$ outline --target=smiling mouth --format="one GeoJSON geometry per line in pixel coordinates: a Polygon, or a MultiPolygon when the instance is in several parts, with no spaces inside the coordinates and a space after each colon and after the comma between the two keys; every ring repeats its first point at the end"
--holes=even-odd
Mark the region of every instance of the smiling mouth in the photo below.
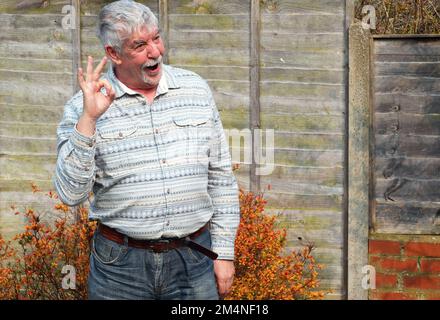
{"type": "Polygon", "coordinates": [[[151,71],[157,71],[157,70],[159,67],[159,63],[157,63],[151,66],[145,67],[146,70],[151,71]]]}

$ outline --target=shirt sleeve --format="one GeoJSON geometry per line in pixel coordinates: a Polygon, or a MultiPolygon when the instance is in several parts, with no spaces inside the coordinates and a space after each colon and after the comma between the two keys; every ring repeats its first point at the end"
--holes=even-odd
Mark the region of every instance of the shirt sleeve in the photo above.
{"type": "Polygon", "coordinates": [[[57,129],[57,156],[56,169],[54,179],[54,186],[61,201],[70,206],[78,205],[87,199],[92,189],[95,178],[95,155],[96,131],[92,137],[88,137],[80,133],[76,128],[82,108],[82,95],[77,93],[65,106],[63,117],[57,129]]]}
{"type": "Polygon", "coordinates": [[[208,178],[208,192],[212,200],[214,211],[211,223],[212,249],[219,255],[217,259],[234,260],[234,247],[236,234],[240,220],[239,192],[237,182],[232,170],[231,158],[228,147],[219,113],[211,93],[210,99],[213,111],[213,133],[211,139],[209,159],[208,178]]]}

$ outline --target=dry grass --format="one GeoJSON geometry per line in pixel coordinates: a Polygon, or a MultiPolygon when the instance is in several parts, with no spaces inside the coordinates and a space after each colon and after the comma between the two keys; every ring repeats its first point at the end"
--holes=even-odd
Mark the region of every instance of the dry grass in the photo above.
{"type": "Polygon", "coordinates": [[[355,15],[357,19],[362,20],[362,7],[365,5],[373,5],[376,10],[376,29],[371,32],[375,34],[440,34],[440,0],[356,0],[355,15]]]}

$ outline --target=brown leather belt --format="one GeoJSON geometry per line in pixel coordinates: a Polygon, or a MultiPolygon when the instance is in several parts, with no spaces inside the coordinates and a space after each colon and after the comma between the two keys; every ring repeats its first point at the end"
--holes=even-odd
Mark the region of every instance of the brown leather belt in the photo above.
{"type": "Polygon", "coordinates": [[[125,238],[127,238],[127,243],[129,247],[153,250],[155,252],[162,252],[185,246],[187,246],[204,254],[213,260],[217,259],[218,254],[208,249],[193,241],[191,241],[199,236],[208,228],[208,224],[206,224],[201,228],[193,233],[184,238],[151,240],[142,240],[129,237],[105,225],[100,223],[97,230],[106,238],[119,244],[125,244],[125,238]]]}

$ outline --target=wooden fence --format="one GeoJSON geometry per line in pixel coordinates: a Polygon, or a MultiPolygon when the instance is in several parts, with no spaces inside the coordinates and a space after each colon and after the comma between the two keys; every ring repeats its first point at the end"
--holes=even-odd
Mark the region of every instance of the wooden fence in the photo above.
{"type": "MultiPolygon", "coordinates": [[[[160,0],[156,1],[142,1],[158,15],[168,48],[167,60],[170,64],[193,70],[208,80],[213,91],[225,129],[275,129],[274,171],[268,175],[256,176],[256,164],[243,163],[237,175],[240,185],[246,189],[266,189],[265,195],[269,202],[268,212],[280,215],[281,225],[288,229],[288,249],[295,249],[310,241],[316,245],[315,255],[326,268],[321,272],[322,286],[334,290],[329,298],[342,298],[345,294],[345,256],[346,208],[345,193],[347,48],[346,21],[350,16],[346,9],[352,6],[351,1],[337,0],[279,0],[275,1],[241,0],[212,1],[208,0],[160,0]],[[271,183],[271,191],[265,187],[271,183]]],[[[81,27],[73,30],[62,29],[62,22],[66,15],[62,9],[72,1],[17,1],[5,0],[0,5],[0,198],[0,231],[9,234],[16,230],[18,221],[9,215],[10,203],[40,207],[44,205],[30,193],[30,183],[35,182],[44,189],[52,188],[51,180],[55,161],[55,130],[62,114],[64,102],[75,92],[75,67],[89,55],[99,58],[104,53],[95,35],[96,15],[102,4],[111,1],[81,1],[81,27]]]]}
{"type": "Polygon", "coordinates": [[[374,232],[381,233],[410,234],[440,234],[440,36],[376,37],[371,41],[372,81],[371,88],[372,132],[372,163],[371,172],[373,191],[372,189],[371,224],[374,232]]]}

